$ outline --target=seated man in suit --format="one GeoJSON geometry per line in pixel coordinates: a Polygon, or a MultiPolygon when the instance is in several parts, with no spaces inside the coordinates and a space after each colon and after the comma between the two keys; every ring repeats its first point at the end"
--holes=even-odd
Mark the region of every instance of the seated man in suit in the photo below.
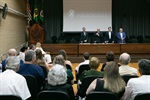
{"type": "Polygon", "coordinates": [[[105,35],[105,42],[108,43],[114,43],[114,33],[112,31],[111,27],[108,27],[108,30],[105,35]]]}
{"type": "Polygon", "coordinates": [[[87,32],[86,33],[86,28],[84,26],[82,29],[80,40],[81,43],[87,43],[88,41],[89,36],[87,32]]]}
{"type": "Polygon", "coordinates": [[[97,28],[97,30],[94,34],[95,40],[94,42],[101,43],[103,42],[103,34],[100,30],[100,28],[97,28]]]}
{"type": "Polygon", "coordinates": [[[118,43],[126,43],[126,40],[125,42],[126,39],[126,35],[124,31],[123,33],[123,28],[120,28],[118,34],[117,32],[118,43]]]}

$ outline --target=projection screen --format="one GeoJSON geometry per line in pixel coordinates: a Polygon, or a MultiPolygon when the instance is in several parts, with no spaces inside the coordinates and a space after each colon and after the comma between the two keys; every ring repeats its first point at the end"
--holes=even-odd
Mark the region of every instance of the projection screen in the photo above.
{"type": "Polygon", "coordinates": [[[112,0],[63,0],[63,32],[72,31],[81,31],[82,29],[82,27],[86,27],[86,30],[89,31],[96,31],[97,28],[100,27],[101,31],[107,31],[107,30],[110,25],[111,28],[112,24],[112,0]]]}

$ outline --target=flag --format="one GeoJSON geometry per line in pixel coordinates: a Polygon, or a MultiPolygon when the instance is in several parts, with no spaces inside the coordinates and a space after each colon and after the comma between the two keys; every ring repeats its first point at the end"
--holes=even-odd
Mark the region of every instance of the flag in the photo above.
{"type": "Polygon", "coordinates": [[[43,5],[43,0],[42,0],[42,4],[40,13],[40,17],[39,17],[42,23],[44,22],[44,18],[43,5]]]}
{"type": "Polygon", "coordinates": [[[29,0],[27,0],[27,12],[28,18],[27,19],[28,21],[32,20],[31,10],[30,7],[29,0]]]}
{"type": "Polygon", "coordinates": [[[39,12],[35,1],[34,9],[34,13],[33,18],[37,23],[38,21],[39,12]]]}

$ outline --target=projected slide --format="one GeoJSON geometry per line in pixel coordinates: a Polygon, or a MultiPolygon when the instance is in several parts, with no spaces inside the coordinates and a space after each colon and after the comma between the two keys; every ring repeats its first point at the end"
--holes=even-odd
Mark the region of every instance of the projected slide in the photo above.
{"type": "Polygon", "coordinates": [[[71,31],[81,31],[82,29],[82,27],[86,27],[87,31],[96,31],[97,28],[100,27],[101,31],[107,31],[107,28],[112,26],[112,0],[63,0],[63,30],[64,32],[71,31]]]}

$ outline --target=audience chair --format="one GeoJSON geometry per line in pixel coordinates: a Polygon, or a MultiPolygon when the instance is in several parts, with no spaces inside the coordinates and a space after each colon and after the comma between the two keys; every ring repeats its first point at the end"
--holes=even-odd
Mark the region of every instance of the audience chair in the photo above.
{"type": "Polygon", "coordinates": [[[86,95],[86,91],[89,86],[94,79],[99,78],[104,78],[101,76],[88,76],[83,79],[81,84],[79,84],[77,88],[78,88],[78,93],[76,94],[82,98],[84,98],[86,95]]]}
{"type": "Polygon", "coordinates": [[[119,100],[117,95],[111,92],[102,92],[94,91],[90,93],[86,96],[85,100],[104,100],[102,99],[109,100],[119,100]]]}
{"type": "Polygon", "coordinates": [[[126,82],[127,85],[127,81],[128,82],[130,78],[137,78],[139,76],[135,75],[122,75],[123,80],[126,82]]]}
{"type": "Polygon", "coordinates": [[[61,91],[42,91],[38,94],[37,99],[38,100],[69,100],[69,96],[65,93],[61,91]]]}
{"type": "Polygon", "coordinates": [[[0,95],[0,100],[21,100],[23,99],[19,96],[17,95],[0,95]]]}
{"type": "Polygon", "coordinates": [[[90,70],[89,64],[84,64],[86,65],[81,65],[79,68],[78,73],[76,73],[76,81],[78,81],[78,79],[84,70],[90,70]]]}
{"type": "Polygon", "coordinates": [[[134,100],[150,100],[150,92],[148,93],[140,93],[135,96],[134,100]]]}
{"type": "Polygon", "coordinates": [[[38,88],[36,78],[34,76],[28,75],[24,75],[25,79],[26,79],[29,90],[31,94],[31,97],[26,100],[36,100],[38,92],[38,88]]]}

